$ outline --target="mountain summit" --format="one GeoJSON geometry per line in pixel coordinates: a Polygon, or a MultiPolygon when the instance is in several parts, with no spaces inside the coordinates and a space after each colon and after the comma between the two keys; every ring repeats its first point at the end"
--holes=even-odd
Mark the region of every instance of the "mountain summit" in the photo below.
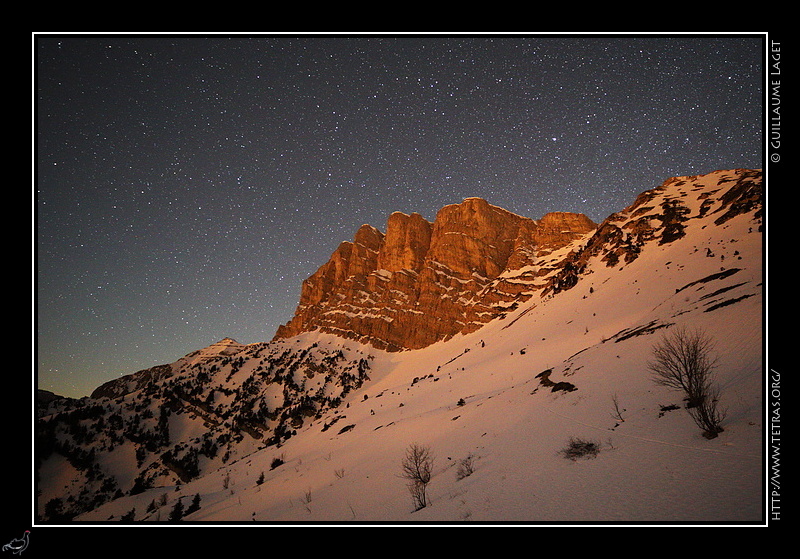
{"type": "Polygon", "coordinates": [[[443,206],[432,224],[418,214],[393,213],[388,220],[385,234],[367,224],[358,229],[353,242],[342,242],[328,261],[303,283],[299,304],[292,320],[278,329],[275,339],[288,338],[303,332],[318,330],[351,339],[390,351],[421,348],[461,333],[469,333],[531,297],[541,286],[537,281],[559,263],[553,254],[595,229],[597,225],[583,214],[560,212],[549,213],[537,221],[514,214],[478,198],[467,198],[462,203],[443,206]]]}
{"type": "Polygon", "coordinates": [[[221,357],[230,356],[240,352],[245,346],[231,338],[227,337],[206,347],[190,353],[174,363],[159,365],[145,369],[110,380],[95,389],[91,394],[91,398],[101,398],[105,397],[112,398],[120,397],[171,377],[183,367],[209,362],[221,357]]]}

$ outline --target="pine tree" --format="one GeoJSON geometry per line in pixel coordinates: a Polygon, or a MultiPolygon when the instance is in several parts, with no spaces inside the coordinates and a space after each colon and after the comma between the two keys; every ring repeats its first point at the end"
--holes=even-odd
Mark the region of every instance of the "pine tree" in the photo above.
{"type": "Polygon", "coordinates": [[[187,508],[186,513],[187,515],[200,509],[200,503],[201,499],[199,493],[194,495],[194,497],[189,507],[187,508]]]}
{"type": "Polygon", "coordinates": [[[178,499],[175,504],[169,516],[169,521],[176,521],[181,520],[184,514],[184,509],[182,503],[180,499],[178,499]]]}

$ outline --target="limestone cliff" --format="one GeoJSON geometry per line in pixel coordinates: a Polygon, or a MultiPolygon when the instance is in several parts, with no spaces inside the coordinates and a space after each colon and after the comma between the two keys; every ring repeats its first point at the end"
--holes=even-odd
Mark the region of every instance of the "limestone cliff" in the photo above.
{"type": "Polygon", "coordinates": [[[526,218],[492,205],[480,198],[468,198],[461,203],[442,207],[432,224],[419,214],[393,213],[388,219],[385,235],[368,224],[358,229],[353,242],[342,242],[327,262],[303,283],[299,305],[292,320],[278,329],[275,338],[287,338],[308,331],[319,330],[358,340],[389,351],[421,348],[459,333],[473,331],[529,297],[538,289],[537,279],[557,265],[551,257],[554,252],[595,229],[596,224],[582,214],[559,212],[547,214],[540,221],[526,218]]]}

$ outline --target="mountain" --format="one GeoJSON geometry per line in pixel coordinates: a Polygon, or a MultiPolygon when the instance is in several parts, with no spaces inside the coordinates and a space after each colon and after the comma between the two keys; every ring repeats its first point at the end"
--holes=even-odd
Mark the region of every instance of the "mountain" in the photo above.
{"type": "Polygon", "coordinates": [[[91,394],[91,398],[116,398],[140,390],[171,377],[183,368],[200,363],[211,361],[221,357],[234,355],[245,347],[231,338],[225,338],[207,347],[193,352],[174,363],[155,366],[109,381],[95,389],[91,394]]]}
{"type": "Polygon", "coordinates": [[[36,469],[38,513],[40,522],[156,521],[371,522],[763,522],[763,191],[761,171],[736,169],[669,179],[595,226],[576,214],[556,214],[533,222],[473,198],[443,209],[428,228],[421,216],[392,214],[385,234],[366,225],[305,283],[291,332],[284,328],[269,342],[242,345],[228,338],[165,366],[120,378],[89,399],[53,399],[37,423],[36,469]],[[649,367],[653,347],[666,335],[685,327],[698,329],[712,339],[723,431],[710,435],[694,422],[681,392],[655,383],[649,367]],[[424,508],[402,477],[402,462],[413,447],[428,452],[433,459],[424,508]],[[426,308],[456,313],[461,324],[449,330],[414,317],[410,300],[426,308]],[[367,297],[375,301],[376,319],[367,319],[367,297]],[[348,313],[354,320],[337,323],[334,317],[348,313]],[[432,324],[435,335],[414,332],[432,324]],[[569,448],[587,450],[580,455],[565,453],[569,448]],[[380,322],[399,327],[380,330],[380,322]]]}
{"type": "Polygon", "coordinates": [[[288,338],[304,332],[319,331],[331,333],[390,351],[421,348],[461,333],[472,332],[530,298],[541,287],[536,283],[560,263],[552,254],[595,229],[596,224],[582,214],[553,212],[536,221],[516,215],[478,198],[467,198],[462,203],[444,206],[432,224],[418,214],[394,213],[389,217],[385,235],[371,225],[363,225],[357,232],[353,241],[341,243],[328,261],[303,283],[299,305],[292,320],[278,329],[275,339],[288,338]]]}

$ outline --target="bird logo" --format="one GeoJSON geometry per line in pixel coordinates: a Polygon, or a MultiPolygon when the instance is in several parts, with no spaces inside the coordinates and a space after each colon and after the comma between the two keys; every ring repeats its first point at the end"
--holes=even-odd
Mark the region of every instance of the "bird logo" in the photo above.
{"type": "Polygon", "coordinates": [[[2,551],[10,551],[15,554],[19,555],[28,547],[29,541],[29,537],[30,531],[26,530],[24,533],[22,538],[16,538],[2,547],[2,551]]]}

